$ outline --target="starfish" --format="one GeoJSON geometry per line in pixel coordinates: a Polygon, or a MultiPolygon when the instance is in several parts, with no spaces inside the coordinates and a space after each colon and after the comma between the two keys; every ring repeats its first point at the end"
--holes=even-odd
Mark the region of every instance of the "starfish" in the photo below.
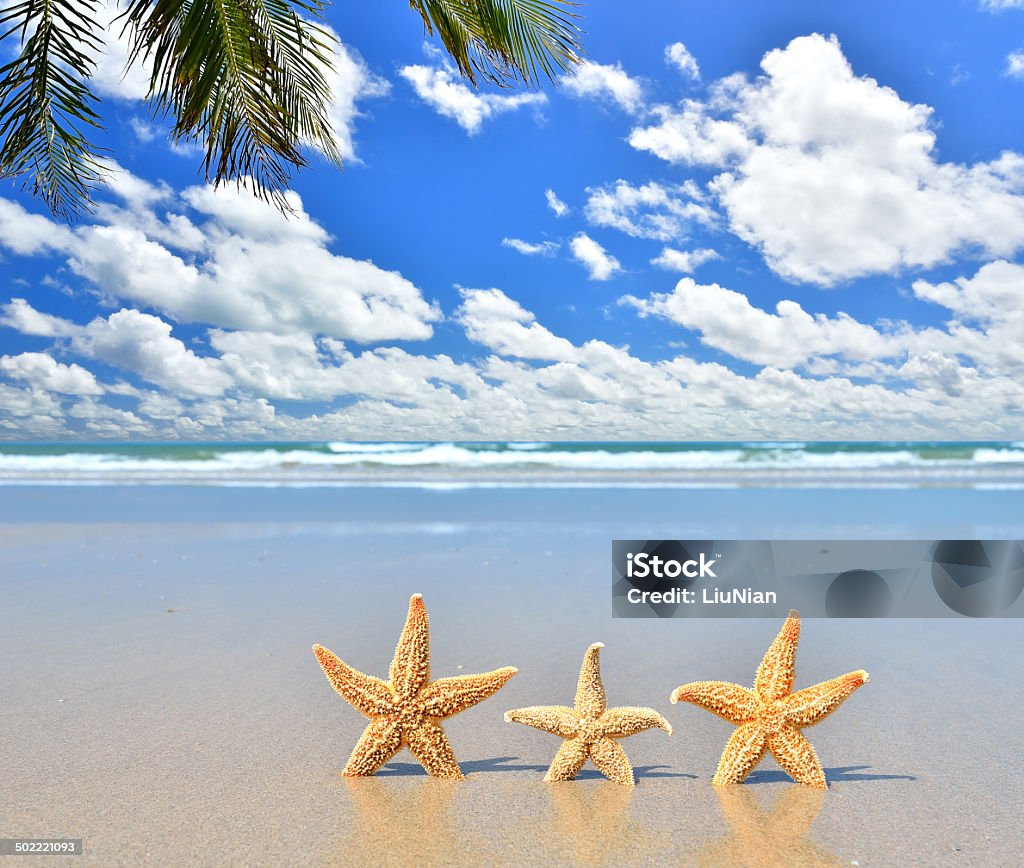
{"type": "Polygon", "coordinates": [[[421,594],[414,594],[410,600],[406,623],[397,644],[387,682],[360,672],[348,666],[329,650],[314,644],[313,650],[330,683],[341,696],[370,720],[352,752],[342,775],[349,777],[371,775],[406,745],[431,776],[460,780],[465,779],[439,721],[469,708],[494,694],[518,671],[512,666],[485,673],[430,680],[429,621],[421,594]]]}
{"type": "Polygon", "coordinates": [[[717,786],[742,782],[768,751],[796,782],[820,789],[828,789],[824,772],[813,747],[800,730],[819,723],[833,712],[858,688],[869,680],[868,672],[858,670],[792,693],[795,671],[795,659],[800,629],[799,613],[792,609],[780,632],[769,648],[757,670],[753,691],[732,683],[711,681],[693,682],[677,688],[670,696],[671,703],[682,701],[694,703],[738,726],[726,745],[712,783],[717,786]]]}
{"type": "Polygon", "coordinates": [[[653,709],[634,707],[606,708],[606,692],[600,676],[599,653],[604,644],[596,643],[589,647],[584,657],[579,677],[574,709],[564,706],[538,706],[512,710],[505,714],[505,721],[521,723],[561,736],[565,741],[556,754],[544,781],[564,781],[573,779],[589,757],[600,771],[613,782],[629,786],[634,786],[634,773],[628,757],[615,740],[655,727],[663,729],[671,735],[672,725],[653,709]]]}

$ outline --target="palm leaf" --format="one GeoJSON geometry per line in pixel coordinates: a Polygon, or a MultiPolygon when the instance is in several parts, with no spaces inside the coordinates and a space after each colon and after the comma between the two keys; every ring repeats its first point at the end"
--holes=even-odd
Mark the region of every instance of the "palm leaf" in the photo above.
{"type": "Polygon", "coordinates": [[[309,163],[304,148],[312,146],[340,165],[340,158],[327,115],[331,92],[325,74],[332,66],[332,38],[324,29],[301,18],[299,12],[319,17],[323,6],[311,0],[134,0],[124,15],[133,35],[132,62],[147,56],[153,65],[149,99],[156,112],[173,116],[172,136],[204,146],[204,171],[214,184],[251,177],[255,193],[287,209],[285,195],[293,171],[309,163]]]}
{"type": "Polygon", "coordinates": [[[435,32],[463,75],[476,85],[478,77],[503,86],[520,81],[529,86],[538,86],[542,79],[554,80],[558,74],[570,70],[579,63],[582,50],[579,39],[581,30],[576,26],[577,15],[568,10],[577,4],[566,0],[410,0],[410,6],[421,15],[428,36],[435,32]]]}
{"type": "Polygon", "coordinates": [[[25,185],[55,213],[67,219],[91,203],[91,191],[104,177],[97,150],[84,137],[82,127],[99,127],[99,119],[92,106],[97,101],[85,82],[95,66],[94,53],[102,45],[91,0],[25,0],[0,9],[0,43],[15,34],[22,42],[18,56],[0,68],[0,178],[28,176],[25,185]]]}

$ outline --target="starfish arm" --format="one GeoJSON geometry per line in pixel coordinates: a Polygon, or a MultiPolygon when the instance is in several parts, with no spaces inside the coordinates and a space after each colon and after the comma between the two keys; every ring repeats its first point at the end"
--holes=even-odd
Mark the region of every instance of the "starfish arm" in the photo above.
{"type": "Polygon", "coordinates": [[[757,670],[755,681],[755,692],[762,700],[771,701],[781,699],[791,692],[795,674],[795,659],[800,631],[800,622],[799,613],[795,610],[791,610],[780,632],[769,648],[757,670]]]}
{"type": "Polygon", "coordinates": [[[386,683],[379,679],[365,674],[348,666],[329,650],[319,645],[313,645],[313,651],[329,682],[340,695],[361,713],[368,717],[374,717],[389,713],[393,710],[393,696],[386,683]]]}
{"type": "Polygon", "coordinates": [[[434,777],[460,780],[464,778],[451,747],[443,730],[439,724],[430,720],[425,720],[421,725],[407,733],[407,737],[410,750],[428,773],[434,777]]]}
{"type": "Polygon", "coordinates": [[[639,707],[617,707],[606,710],[599,719],[598,724],[604,736],[615,739],[630,736],[652,728],[660,728],[672,735],[672,727],[664,717],[652,709],[639,707]]]}
{"type": "Polygon", "coordinates": [[[590,756],[594,764],[607,778],[616,783],[632,787],[635,783],[632,766],[624,750],[615,741],[607,737],[601,737],[591,744],[589,750],[590,756]]]}
{"type": "Polygon", "coordinates": [[[567,781],[573,779],[582,767],[586,760],[588,752],[586,743],[578,738],[568,738],[561,746],[557,752],[544,778],[545,782],[567,781]]]}
{"type": "Polygon", "coordinates": [[[574,710],[565,706],[535,706],[507,711],[504,716],[505,722],[514,722],[523,724],[569,739],[573,738],[577,735],[579,727],[579,718],[574,710]]]}
{"type": "Polygon", "coordinates": [[[401,730],[399,725],[384,718],[379,718],[370,722],[355,746],[342,774],[347,777],[371,775],[396,754],[401,747],[401,730]]]}
{"type": "Polygon", "coordinates": [[[414,594],[410,600],[406,622],[397,644],[393,660],[391,664],[389,677],[395,691],[400,696],[407,697],[415,695],[430,679],[429,624],[427,612],[421,594],[414,594]]]}
{"type": "Polygon", "coordinates": [[[820,789],[828,789],[823,769],[812,745],[795,727],[786,725],[768,737],[768,748],[779,764],[796,782],[820,789]]]}
{"type": "Polygon", "coordinates": [[[740,726],[729,739],[721,757],[712,783],[717,786],[740,783],[761,760],[766,750],[767,735],[758,723],[747,723],[740,726]]]}
{"type": "Polygon", "coordinates": [[[590,646],[585,654],[579,677],[575,703],[576,712],[581,716],[596,718],[606,710],[606,694],[601,677],[599,655],[600,649],[604,647],[602,643],[595,643],[590,646]]]}
{"type": "Polygon", "coordinates": [[[513,667],[505,667],[488,673],[456,676],[436,680],[428,684],[421,695],[423,700],[425,714],[432,717],[445,718],[461,712],[488,698],[499,690],[518,670],[513,667]]]}
{"type": "Polygon", "coordinates": [[[673,704],[683,701],[695,704],[737,725],[751,721],[758,713],[758,704],[756,696],[752,691],[739,685],[726,682],[704,681],[689,683],[676,688],[669,697],[673,704]]]}
{"type": "Polygon", "coordinates": [[[815,725],[832,713],[857,689],[869,680],[868,673],[863,670],[857,670],[799,691],[785,698],[781,704],[787,722],[798,728],[815,725]]]}

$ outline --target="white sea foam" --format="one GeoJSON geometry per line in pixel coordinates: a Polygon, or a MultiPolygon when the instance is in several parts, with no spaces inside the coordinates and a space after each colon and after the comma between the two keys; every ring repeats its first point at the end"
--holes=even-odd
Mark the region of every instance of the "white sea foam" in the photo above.
{"type": "Polygon", "coordinates": [[[54,481],[171,482],[183,480],[214,483],[341,484],[355,480],[368,484],[385,484],[398,478],[432,484],[543,483],[546,476],[565,484],[606,478],[620,485],[637,480],[653,483],[686,484],[701,480],[723,484],[763,479],[775,484],[838,480],[874,479],[877,483],[924,484],[937,480],[954,480],[957,484],[1024,485],[1024,444],[943,444],[820,445],[777,443],[723,445],[673,444],[427,443],[338,443],[257,448],[214,444],[199,446],[144,446],[76,449],[0,447],[0,482],[54,481]]]}

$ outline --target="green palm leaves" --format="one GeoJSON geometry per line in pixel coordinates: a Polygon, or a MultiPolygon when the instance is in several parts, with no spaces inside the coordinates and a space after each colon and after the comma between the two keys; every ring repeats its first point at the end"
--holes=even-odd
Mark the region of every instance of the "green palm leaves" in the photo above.
{"type": "Polygon", "coordinates": [[[125,24],[134,31],[132,61],[147,58],[153,65],[150,99],[155,111],[173,116],[172,137],[197,143],[204,148],[204,170],[215,183],[231,178],[251,177],[255,193],[282,206],[292,170],[308,164],[303,148],[312,146],[340,166],[340,158],[326,113],[331,91],[325,76],[332,64],[333,37],[323,28],[300,17],[301,13],[320,19],[323,7],[317,2],[275,0],[134,0],[128,8],[125,24]]]}
{"type": "MultiPolygon", "coordinates": [[[[154,114],[172,119],[172,138],[200,146],[206,178],[214,184],[248,178],[255,194],[287,209],[285,196],[291,177],[317,152],[338,166],[341,159],[329,118],[335,37],[324,27],[322,0],[131,0],[115,24],[131,44],[129,64],[147,64],[151,71],[148,102],[154,114]]],[[[88,127],[99,128],[98,102],[88,84],[107,34],[98,23],[99,0],[21,0],[0,9],[0,45],[19,40],[19,56],[0,67],[0,178],[17,177],[57,215],[68,217],[91,205],[91,192],[104,178],[104,162],[87,137],[88,127]]],[[[463,75],[476,84],[478,77],[500,84],[523,83],[532,87],[579,62],[578,33],[568,0],[410,0],[430,35],[436,32],[463,75]]]]}
{"type": "Polygon", "coordinates": [[[564,0],[417,0],[410,0],[410,6],[421,15],[428,35],[436,32],[461,73],[475,84],[478,76],[497,84],[509,84],[519,80],[534,87],[544,78],[553,79],[557,74],[568,70],[578,63],[581,51],[576,16],[567,10],[577,4],[564,0]]]}
{"type": "Polygon", "coordinates": [[[1,47],[8,36],[16,35],[23,41],[20,55],[0,68],[0,177],[26,175],[33,194],[43,199],[53,212],[67,217],[78,202],[89,201],[89,191],[102,177],[96,153],[82,133],[83,127],[97,127],[100,120],[93,107],[96,100],[84,80],[94,68],[93,53],[101,46],[101,31],[93,16],[93,5],[85,0],[26,0],[0,10],[1,47]]]}

